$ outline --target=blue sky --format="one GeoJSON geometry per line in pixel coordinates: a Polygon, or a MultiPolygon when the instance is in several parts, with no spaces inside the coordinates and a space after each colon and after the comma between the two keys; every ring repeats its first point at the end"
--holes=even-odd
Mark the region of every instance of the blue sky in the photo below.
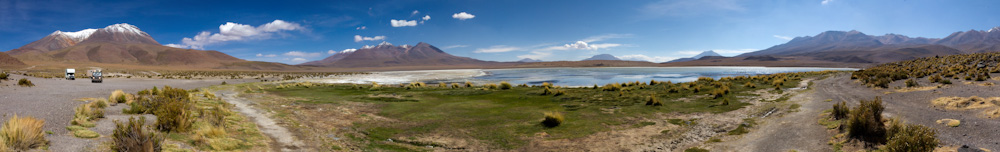
{"type": "Polygon", "coordinates": [[[562,0],[542,1],[530,0],[378,1],[190,1],[184,0],[102,1],[0,0],[0,50],[11,50],[39,39],[55,31],[77,31],[88,28],[99,28],[118,23],[128,23],[137,26],[164,45],[219,51],[248,60],[280,62],[293,64],[325,58],[333,53],[386,41],[398,45],[425,42],[437,46],[450,54],[494,61],[514,61],[526,57],[549,61],[562,60],[579,60],[593,55],[606,53],[625,58],[660,62],[672,59],[692,56],[702,51],[713,50],[727,56],[763,49],[786,42],[795,36],[811,36],[827,30],[857,30],[872,35],[893,33],[919,37],[940,38],[957,31],[986,30],[1000,25],[1000,1],[984,0],[941,1],[937,0],[653,0],[597,1],[562,0]],[[201,32],[204,38],[197,38],[201,32]]]}

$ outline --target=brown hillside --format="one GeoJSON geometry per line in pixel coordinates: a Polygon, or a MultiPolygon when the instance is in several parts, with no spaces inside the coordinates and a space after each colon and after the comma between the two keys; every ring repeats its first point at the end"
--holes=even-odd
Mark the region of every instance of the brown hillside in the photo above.
{"type": "Polygon", "coordinates": [[[3,52],[0,52],[0,67],[14,67],[25,66],[26,64],[16,58],[13,57],[3,52]]]}

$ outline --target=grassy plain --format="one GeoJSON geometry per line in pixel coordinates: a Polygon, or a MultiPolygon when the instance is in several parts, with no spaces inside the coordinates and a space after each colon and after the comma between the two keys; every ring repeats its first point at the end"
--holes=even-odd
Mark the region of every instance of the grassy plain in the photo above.
{"type": "MultiPolygon", "coordinates": [[[[537,136],[546,140],[575,139],[615,129],[642,127],[653,123],[643,120],[660,118],[664,115],[679,113],[720,113],[739,109],[750,104],[740,101],[741,97],[757,95],[750,92],[761,89],[792,88],[798,85],[802,78],[821,74],[822,72],[806,73],[780,74],[764,76],[723,78],[718,80],[703,78],[697,81],[684,83],[654,82],[631,82],[623,84],[610,84],[600,87],[571,88],[521,85],[510,89],[502,89],[485,85],[469,87],[445,85],[400,84],[386,85],[321,84],[289,83],[263,87],[262,92],[295,99],[295,104],[316,105],[345,105],[355,103],[373,104],[377,111],[372,115],[363,115],[374,118],[354,122],[350,128],[358,132],[343,135],[356,143],[361,143],[357,147],[363,150],[430,150],[425,147],[460,148],[438,139],[456,139],[468,142],[467,146],[494,149],[515,149],[526,146],[537,136]],[[546,112],[561,113],[566,119],[556,127],[546,127],[541,124],[546,112]],[[659,101],[662,105],[646,105],[652,98],[659,101]]],[[[247,92],[259,91],[249,88],[247,92]]],[[[734,133],[742,134],[745,130],[734,133]]]]}

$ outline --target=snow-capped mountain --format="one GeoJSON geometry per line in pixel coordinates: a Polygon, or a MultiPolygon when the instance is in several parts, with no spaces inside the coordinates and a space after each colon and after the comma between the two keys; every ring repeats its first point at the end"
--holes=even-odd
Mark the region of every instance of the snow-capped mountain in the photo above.
{"type": "Polygon", "coordinates": [[[682,58],[669,61],[667,62],[679,62],[696,60],[700,59],[704,57],[717,56],[723,56],[711,50],[708,51],[705,51],[699,54],[689,58],[682,58]]]}
{"type": "Polygon", "coordinates": [[[421,42],[413,46],[407,45],[395,46],[387,42],[383,42],[376,46],[365,46],[361,49],[344,51],[340,52],[321,60],[303,63],[298,65],[320,66],[329,67],[377,67],[400,66],[421,66],[444,65],[475,65],[486,64],[487,62],[470,58],[454,56],[447,53],[429,44],[421,42]]]}
{"type": "Polygon", "coordinates": [[[37,41],[32,42],[17,49],[6,52],[11,55],[16,55],[31,52],[38,52],[42,53],[70,47],[83,43],[99,43],[103,42],[112,43],[127,43],[150,44],[160,45],[152,37],[135,26],[125,23],[111,25],[100,29],[86,29],[75,32],[66,32],[58,30],[37,41]]]}
{"type": "Polygon", "coordinates": [[[116,43],[139,44],[148,44],[161,45],[156,41],[148,34],[142,31],[136,26],[125,23],[121,23],[108,26],[104,28],[97,30],[92,34],[85,40],[79,43],[116,43]]]}

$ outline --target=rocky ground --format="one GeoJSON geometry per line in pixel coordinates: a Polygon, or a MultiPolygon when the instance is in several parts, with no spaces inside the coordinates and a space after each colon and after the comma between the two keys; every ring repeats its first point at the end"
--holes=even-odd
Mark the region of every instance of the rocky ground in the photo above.
{"type": "MultiPolygon", "coordinates": [[[[44,130],[53,132],[45,137],[51,142],[49,150],[56,151],[83,151],[98,144],[106,138],[84,139],[75,137],[65,128],[69,126],[74,114],[74,108],[86,102],[76,100],[87,97],[94,98],[107,98],[112,91],[121,89],[126,92],[133,93],[143,89],[148,89],[155,86],[159,87],[168,86],[187,89],[191,89],[219,84],[224,81],[228,83],[257,82],[257,80],[214,79],[200,80],[170,79],[122,79],[110,78],[101,83],[91,83],[89,79],[68,80],[57,78],[50,79],[30,77],[19,75],[11,75],[10,80],[0,80],[0,122],[4,122],[16,115],[22,117],[29,116],[45,120],[44,130]],[[17,79],[26,78],[34,83],[35,87],[22,87],[17,85],[17,79]]],[[[125,104],[120,104],[106,109],[107,118],[99,120],[94,131],[103,134],[109,134],[113,128],[113,120],[120,119],[125,120],[129,117],[118,116],[125,104]]]]}

